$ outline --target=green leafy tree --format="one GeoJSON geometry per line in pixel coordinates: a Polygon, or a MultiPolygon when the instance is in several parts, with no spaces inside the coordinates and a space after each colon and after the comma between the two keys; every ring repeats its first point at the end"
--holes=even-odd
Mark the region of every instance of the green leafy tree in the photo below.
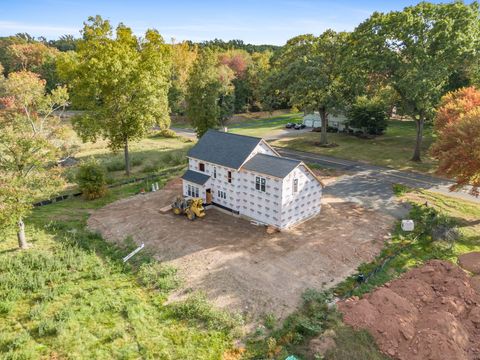
{"type": "Polygon", "coordinates": [[[273,53],[270,51],[266,51],[264,52],[254,52],[251,56],[252,60],[247,70],[246,77],[247,81],[249,85],[250,97],[249,102],[249,106],[251,111],[257,111],[262,109],[263,95],[262,89],[268,78],[269,73],[271,68],[270,61],[272,57],[273,53]]]}
{"type": "Polygon", "coordinates": [[[321,117],[322,127],[320,144],[324,145],[328,143],[327,136],[328,113],[337,111],[342,107],[344,86],[342,80],[343,53],[346,46],[347,33],[337,33],[331,30],[327,30],[318,37],[311,35],[301,35],[289,40],[282,50],[276,65],[281,70],[276,73],[277,79],[272,80],[282,89],[289,98],[290,104],[306,111],[318,111],[321,117]]]}
{"type": "Polygon", "coordinates": [[[45,81],[39,78],[37,74],[25,71],[11,73],[2,83],[2,96],[0,103],[0,225],[5,226],[18,225],[17,235],[20,248],[27,248],[27,243],[25,235],[24,219],[31,210],[33,202],[42,196],[49,196],[56,192],[63,183],[59,168],[55,166],[57,161],[68,152],[68,141],[66,137],[65,129],[58,118],[52,115],[55,110],[67,105],[68,97],[66,88],[60,87],[47,94],[45,88],[45,81]]]}
{"type": "Polygon", "coordinates": [[[348,109],[346,113],[349,122],[349,126],[356,128],[362,129],[364,133],[375,135],[382,134],[386,129],[388,125],[388,118],[385,104],[377,99],[370,99],[364,96],[357,98],[357,100],[348,109]]]}
{"type": "Polygon", "coordinates": [[[386,14],[377,12],[357,27],[352,36],[356,65],[358,69],[365,69],[370,75],[383,78],[398,93],[404,113],[412,117],[416,124],[416,143],[412,158],[413,161],[421,161],[421,151],[424,125],[425,121],[432,120],[435,113],[435,109],[452,76],[464,59],[474,55],[479,43],[478,3],[466,4],[462,2],[455,2],[444,4],[435,4],[424,2],[417,5],[386,14]]]}
{"type": "Polygon", "coordinates": [[[73,127],[84,141],[95,141],[100,137],[107,139],[112,151],[124,150],[126,175],[130,174],[129,144],[144,137],[153,125],[157,125],[161,128],[167,128],[170,123],[168,101],[168,93],[170,85],[170,57],[169,48],[156,30],[148,30],[142,40],[133,35],[131,29],[121,24],[117,28],[114,37],[110,23],[99,16],[88,18],[83,29],[83,39],[78,43],[76,56],[62,57],[63,62],[58,65],[60,70],[72,89],[72,96],[76,106],[84,110],[83,114],[72,120],[73,127]]]}
{"type": "Polygon", "coordinates": [[[73,35],[62,35],[57,39],[48,41],[49,45],[56,48],[60,51],[64,52],[69,51],[75,51],[78,43],[79,39],[74,37],[73,35]]]}
{"type": "Polygon", "coordinates": [[[175,43],[171,44],[172,61],[171,82],[171,86],[169,90],[169,102],[172,113],[183,115],[186,110],[186,103],[185,99],[187,91],[187,83],[189,74],[197,57],[198,51],[197,46],[192,46],[185,42],[175,43]]]}
{"type": "Polygon", "coordinates": [[[188,82],[186,99],[187,103],[187,116],[195,129],[199,138],[210,128],[215,128],[221,124],[230,116],[233,111],[233,105],[231,80],[233,79],[233,72],[226,65],[219,65],[217,54],[212,49],[206,48],[200,54],[191,71],[188,82]]]}
{"type": "Polygon", "coordinates": [[[276,66],[272,66],[266,75],[266,80],[262,82],[259,88],[260,96],[259,95],[262,109],[271,112],[276,109],[287,108],[289,103],[289,99],[283,85],[283,78],[282,80],[283,71],[276,66]]]}

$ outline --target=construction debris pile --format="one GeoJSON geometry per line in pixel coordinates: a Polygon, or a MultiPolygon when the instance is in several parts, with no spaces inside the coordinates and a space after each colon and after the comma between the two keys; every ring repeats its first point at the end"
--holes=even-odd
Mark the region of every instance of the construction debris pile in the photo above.
{"type": "MultiPolygon", "coordinates": [[[[366,329],[371,333],[382,352],[395,359],[408,360],[448,359],[471,360],[480,358],[480,290],[478,286],[478,274],[472,278],[461,268],[446,261],[432,260],[421,267],[411,270],[401,277],[366,295],[361,299],[354,297],[338,304],[340,310],[343,314],[345,323],[359,329],[366,329]]],[[[476,265],[480,259],[480,253],[476,253],[476,265]]],[[[472,263],[472,255],[463,261],[472,263]]]]}

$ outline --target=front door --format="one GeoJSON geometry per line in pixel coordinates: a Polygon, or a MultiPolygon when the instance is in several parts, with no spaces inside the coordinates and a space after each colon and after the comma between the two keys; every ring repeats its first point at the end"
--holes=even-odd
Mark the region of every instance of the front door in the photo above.
{"type": "Polygon", "coordinates": [[[212,196],[211,189],[206,189],[206,202],[207,204],[211,204],[212,202],[212,196]]]}

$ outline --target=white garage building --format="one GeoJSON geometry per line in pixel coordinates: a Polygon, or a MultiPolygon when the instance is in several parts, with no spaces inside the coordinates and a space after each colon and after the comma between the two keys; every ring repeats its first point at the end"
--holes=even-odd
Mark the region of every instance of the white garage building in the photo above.
{"type": "Polygon", "coordinates": [[[183,176],[183,192],[185,197],[200,197],[208,204],[212,204],[237,214],[280,229],[288,228],[318,214],[321,208],[322,184],[312,171],[301,161],[282,157],[262,139],[211,130],[209,130],[187,154],[189,162],[188,170],[183,176]]]}
{"type": "MultiPolygon", "coordinates": [[[[338,115],[328,114],[328,126],[335,128],[341,131],[345,130],[347,127],[348,119],[343,115],[338,115]]],[[[305,127],[310,127],[314,128],[321,127],[321,120],[320,116],[318,112],[314,112],[306,115],[303,118],[303,123],[307,126],[305,127]]]]}

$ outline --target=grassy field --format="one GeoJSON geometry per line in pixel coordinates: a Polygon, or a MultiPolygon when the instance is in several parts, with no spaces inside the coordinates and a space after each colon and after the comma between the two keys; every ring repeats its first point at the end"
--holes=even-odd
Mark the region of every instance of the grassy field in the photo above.
{"type": "MultiPolygon", "coordinates": [[[[179,137],[177,138],[167,138],[159,137],[154,134],[140,141],[130,143],[131,177],[139,176],[164,170],[170,167],[186,164],[186,159],[185,155],[188,150],[193,144],[191,140],[179,137]]],[[[123,151],[116,153],[112,153],[108,147],[106,141],[101,140],[95,143],[82,143],[75,157],[81,160],[91,157],[98,159],[107,170],[110,182],[112,182],[126,178],[123,151]]]]}
{"type": "MultiPolygon", "coordinates": [[[[121,259],[135,247],[127,239],[123,248],[108,244],[101,237],[86,230],[85,223],[90,211],[117,199],[137,193],[146,184],[138,183],[112,189],[106,198],[90,201],[77,198],[36,209],[26,221],[28,239],[33,248],[25,251],[18,250],[14,234],[9,232],[3,234],[0,248],[0,359],[108,359],[219,359],[231,349],[233,335],[240,320],[210,307],[201,295],[196,295],[184,303],[169,305],[164,304],[167,294],[181,282],[174,269],[156,263],[147,252],[141,252],[125,265],[121,259]]],[[[155,179],[163,184],[168,178],[155,179]]]]}
{"type": "Polygon", "coordinates": [[[388,129],[385,134],[374,139],[362,139],[354,136],[341,133],[328,133],[329,142],[335,143],[339,146],[329,148],[319,147],[317,144],[320,138],[320,134],[311,132],[303,133],[297,136],[285,137],[274,142],[273,145],[282,147],[286,147],[301,151],[311,152],[346,159],[357,160],[372,164],[392,167],[397,169],[417,171],[428,173],[433,172],[436,166],[436,162],[427,155],[428,150],[434,138],[430,126],[425,129],[423,148],[423,163],[415,163],[410,161],[412,156],[415,142],[415,125],[413,121],[406,121],[390,120],[388,129]]]}
{"type": "Polygon", "coordinates": [[[412,267],[418,266],[431,259],[443,259],[456,263],[459,255],[473,251],[480,251],[480,209],[477,204],[426,191],[406,189],[402,186],[395,186],[394,189],[401,200],[410,202],[413,206],[409,216],[415,221],[415,231],[411,233],[403,232],[398,224],[392,235],[392,239],[387,243],[381,253],[373,262],[361,265],[357,273],[327,292],[307,291],[303,296],[304,302],[297,312],[288,317],[284,323],[270,327],[272,331],[258,332],[250,337],[247,355],[251,359],[271,357],[280,360],[293,353],[302,358],[312,358],[314,354],[308,344],[312,338],[333,337],[337,346],[325,354],[324,359],[335,360],[360,359],[387,359],[377,349],[370,335],[363,331],[356,331],[342,323],[340,314],[333,308],[329,308],[327,304],[335,296],[343,298],[355,295],[360,296],[397,277],[412,267]],[[434,229],[443,226],[458,229],[458,239],[450,242],[436,239],[432,236],[434,229]],[[369,280],[361,285],[357,281],[357,276],[361,272],[369,280]]]}
{"type": "Polygon", "coordinates": [[[288,122],[302,122],[303,113],[292,113],[261,119],[257,119],[245,121],[241,123],[229,126],[229,132],[244,135],[260,137],[270,137],[275,136],[281,133],[285,126],[288,122]]]}

